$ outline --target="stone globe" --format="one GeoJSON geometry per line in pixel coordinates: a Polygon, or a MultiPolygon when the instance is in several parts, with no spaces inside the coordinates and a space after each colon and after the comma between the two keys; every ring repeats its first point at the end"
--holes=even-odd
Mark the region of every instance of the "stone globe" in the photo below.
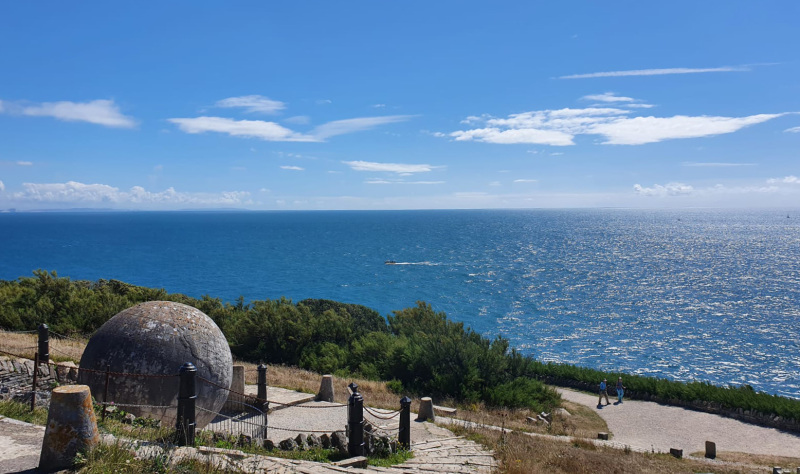
{"type": "Polygon", "coordinates": [[[90,387],[92,396],[99,402],[104,401],[106,390],[106,368],[112,373],[108,378],[107,402],[112,402],[123,410],[140,417],[148,417],[161,420],[164,426],[174,425],[179,387],[178,369],[188,361],[197,368],[196,391],[196,421],[198,430],[209,423],[222,408],[228,396],[232,378],[232,355],[225,336],[211,318],[197,309],[180,303],[160,301],[142,303],[122,311],[103,324],[90,339],[80,361],[79,382],[90,387]]]}

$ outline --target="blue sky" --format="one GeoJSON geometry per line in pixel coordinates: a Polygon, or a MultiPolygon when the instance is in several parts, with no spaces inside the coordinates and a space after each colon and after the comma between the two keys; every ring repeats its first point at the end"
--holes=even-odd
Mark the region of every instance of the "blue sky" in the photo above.
{"type": "Polygon", "coordinates": [[[0,209],[114,208],[119,209],[182,209],[205,208],[282,209],[554,208],[565,207],[753,207],[796,208],[800,200],[800,47],[798,2],[447,2],[173,2],[0,2],[0,209]]]}

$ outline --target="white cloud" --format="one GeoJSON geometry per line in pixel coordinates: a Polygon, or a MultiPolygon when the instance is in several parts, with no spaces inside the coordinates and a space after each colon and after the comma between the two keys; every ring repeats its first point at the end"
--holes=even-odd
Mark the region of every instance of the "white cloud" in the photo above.
{"type": "Polygon", "coordinates": [[[270,99],[260,95],[249,95],[245,96],[226,98],[215,103],[216,107],[229,108],[244,108],[246,112],[259,113],[274,114],[286,108],[283,102],[270,99]]]}
{"type": "Polygon", "coordinates": [[[621,102],[633,102],[636,100],[630,97],[618,96],[612,92],[605,92],[607,93],[599,94],[587,95],[582,97],[583,100],[595,101],[600,102],[610,103],[621,102]]]}
{"type": "Polygon", "coordinates": [[[800,178],[794,175],[790,175],[783,178],[775,178],[767,180],[767,183],[772,184],[800,184],[800,178]]]}
{"type": "Polygon", "coordinates": [[[4,107],[3,102],[4,101],[0,100],[0,113],[3,113],[4,111],[4,107]]]}
{"type": "Polygon", "coordinates": [[[174,118],[168,119],[186,133],[195,134],[210,132],[224,133],[236,137],[257,138],[268,141],[292,141],[305,142],[320,141],[314,137],[297,133],[274,122],[270,122],[254,120],[235,120],[227,118],[202,116],[195,118],[174,118]]]}
{"type": "Polygon", "coordinates": [[[512,182],[517,183],[536,183],[539,181],[536,179],[516,179],[512,182]]]}
{"type": "Polygon", "coordinates": [[[0,192],[3,192],[5,190],[5,186],[3,182],[4,181],[0,181],[0,192]]]}
{"type": "Polygon", "coordinates": [[[685,162],[680,166],[689,167],[732,167],[751,166],[755,166],[755,163],[737,163],[715,162],[685,162]]]}
{"type": "Polygon", "coordinates": [[[386,104],[375,104],[371,106],[374,108],[385,108],[386,106],[386,104]]]}
{"type": "Polygon", "coordinates": [[[132,128],[136,126],[136,122],[133,118],[123,115],[113,100],[95,100],[83,103],[66,101],[41,103],[37,105],[16,105],[12,107],[3,107],[2,111],[30,116],[42,116],[56,118],[57,120],[86,122],[114,128],[132,128]]]}
{"type": "Polygon", "coordinates": [[[311,135],[321,140],[334,136],[372,129],[381,125],[401,122],[409,120],[413,116],[407,115],[397,115],[393,116],[367,117],[339,120],[326,123],[314,129],[311,135]]]}
{"type": "Polygon", "coordinates": [[[103,184],[86,184],[73,181],[63,183],[23,183],[23,191],[13,194],[13,199],[24,202],[45,203],[122,205],[135,207],[139,205],[194,206],[246,205],[251,203],[248,192],[236,191],[213,193],[190,193],[178,192],[172,187],[160,192],[151,192],[140,186],[131,187],[129,191],[122,191],[118,188],[103,184]]]}
{"type": "Polygon", "coordinates": [[[651,187],[647,188],[637,184],[634,185],[634,193],[645,196],[655,196],[659,197],[668,196],[675,196],[692,194],[694,190],[692,186],[681,183],[674,182],[664,185],[660,185],[656,184],[651,187]]]}
{"type": "Polygon", "coordinates": [[[280,166],[281,169],[287,170],[304,171],[304,168],[298,166],[284,165],[285,166],[280,166]]]}
{"type": "Polygon", "coordinates": [[[194,118],[172,118],[167,120],[177,125],[184,132],[194,134],[209,132],[224,133],[235,137],[256,138],[268,141],[321,142],[328,138],[339,135],[372,129],[380,125],[399,122],[407,120],[413,116],[397,115],[399,116],[368,117],[340,120],[327,123],[315,128],[310,134],[306,134],[295,132],[274,122],[255,120],[236,120],[227,118],[203,116],[194,118]]]}
{"type": "Polygon", "coordinates": [[[653,117],[634,117],[631,110],[611,107],[588,107],[590,108],[532,111],[510,115],[506,118],[479,118],[485,121],[485,127],[449,133],[457,141],[477,141],[500,144],[544,144],[554,146],[575,145],[574,138],[579,135],[600,135],[606,137],[604,144],[617,144],[636,145],[657,142],[670,139],[704,137],[735,132],[747,126],[764,122],[786,114],[761,114],[742,117],[693,116],[653,117]]]}
{"type": "Polygon", "coordinates": [[[293,124],[301,125],[305,125],[310,123],[310,117],[302,115],[298,115],[300,116],[295,116],[289,117],[283,120],[283,122],[293,124]]]}
{"type": "Polygon", "coordinates": [[[793,133],[800,133],[800,126],[796,126],[798,127],[794,127],[784,130],[784,132],[793,133]]]}
{"type": "Polygon", "coordinates": [[[33,164],[33,162],[27,161],[18,161],[17,160],[16,165],[21,166],[32,166],[33,164]]]}
{"type": "Polygon", "coordinates": [[[427,164],[411,164],[389,163],[383,163],[360,161],[344,161],[342,162],[356,171],[387,172],[402,174],[428,172],[441,167],[427,164]]]}
{"type": "Polygon", "coordinates": [[[659,117],[637,117],[620,119],[592,126],[588,133],[603,135],[606,139],[605,144],[617,144],[634,145],[658,142],[669,139],[704,137],[735,132],[747,126],[764,122],[785,114],[759,114],[744,117],[687,116],[659,117]]]}
{"type": "Polygon", "coordinates": [[[559,77],[559,79],[579,79],[588,78],[611,77],[638,76],[668,75],[677,74],[689,74],[719,72],[738,72],[749,71],[750,69],[744,66],[731,67],[727,67],[704,68],[667,68],[621,71],[599,72],[593,73],[568,75],[559,77]]]}
{"type": "Polygon", "coordinates": [[[490,186],[494,186],[492,187],[501,186],[501,183],[498,181],[493,181],[487,184],[490,186]]]}
{"type": "Polygon", "coordinates": [[[320,99],[315,101],[315,103],[318,105],[327,105],[332,103],[332,100],[328,99],[320,99]]]}
{"type": "Polygon", "coordinates": [[[436,185],[445,183],[445,181],[411,181],[395,180],[373,179],[365,180],[365,184],[396,184],[425,185],[436,185]]]}
{"type": "Polygon", "coordinates": [[[641,103],[628,103],[623,105],[627,106],[625,107],[636,108],[651,108],[655,107],[655,106],[651,104],[641,103]]]}

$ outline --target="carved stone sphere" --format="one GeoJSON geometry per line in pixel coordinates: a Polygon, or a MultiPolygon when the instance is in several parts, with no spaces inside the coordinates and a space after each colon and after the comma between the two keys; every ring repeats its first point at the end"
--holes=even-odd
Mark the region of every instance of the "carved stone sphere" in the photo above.
{"type": "Polygon", "coordinates": [[[175,426],[179,384],[178,370],[187,361],[196,366],[196,423],[199,430],[214,418],[213,412],[219,412],[227,398],[232,379],[232,355],[225,336],[211,318],[197,309],[180,303],[160,301],[142,303],[122,311],[103,324],[90,339],[80,361],[79,382],[90,386],[92,396],[99,402],[105,401],[107,366],[112,374],[108,377],[107,402],[112,402],[121,409],[140,417],[149,417],[161,420],[163,426],[175,426]]]}

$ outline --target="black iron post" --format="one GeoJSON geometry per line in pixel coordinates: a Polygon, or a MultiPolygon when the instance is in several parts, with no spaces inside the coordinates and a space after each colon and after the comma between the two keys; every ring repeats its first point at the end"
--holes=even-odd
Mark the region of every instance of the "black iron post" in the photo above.
{"type": "Polygon", "coordinates": [[[348,401],[348,452],[351,457],[360,456],[364,456],[364,431],[363,408],[363,397],[358,391],[358,385],[352,382],[349,386],[352,393],[348,401]]]}
{"type": "Polygon", "coordinates": [[[43,363],[49,363],[49,328],[47,324],[43,323],[38,326],[38,345],[39,361],[43,363]]]}
{"type": "Polygon", "coordinates": [[[180,446],[193,446],[195,442],[196,412],[196,378],[197,368],[192,364],[188,362],[181,366],[179,373],[180,378],[178,400],[176,428],[177,430],[177,444],[180,446]]]}
{"type": "Polygon", "coordinates": [[[412,399],[405,395],[400,401],[401,408],[400,412],[398,440],[401,447],[406,450],[410,449],[410,410],[412,399]]]}
{"type": "Polygon", "coordinates": [[[258,401],[261,405],[262,410],[268,410],[267,391],[267,366],[262,363],[257,368],[258,373],[257,386],[257,397],[258,401]]]}

